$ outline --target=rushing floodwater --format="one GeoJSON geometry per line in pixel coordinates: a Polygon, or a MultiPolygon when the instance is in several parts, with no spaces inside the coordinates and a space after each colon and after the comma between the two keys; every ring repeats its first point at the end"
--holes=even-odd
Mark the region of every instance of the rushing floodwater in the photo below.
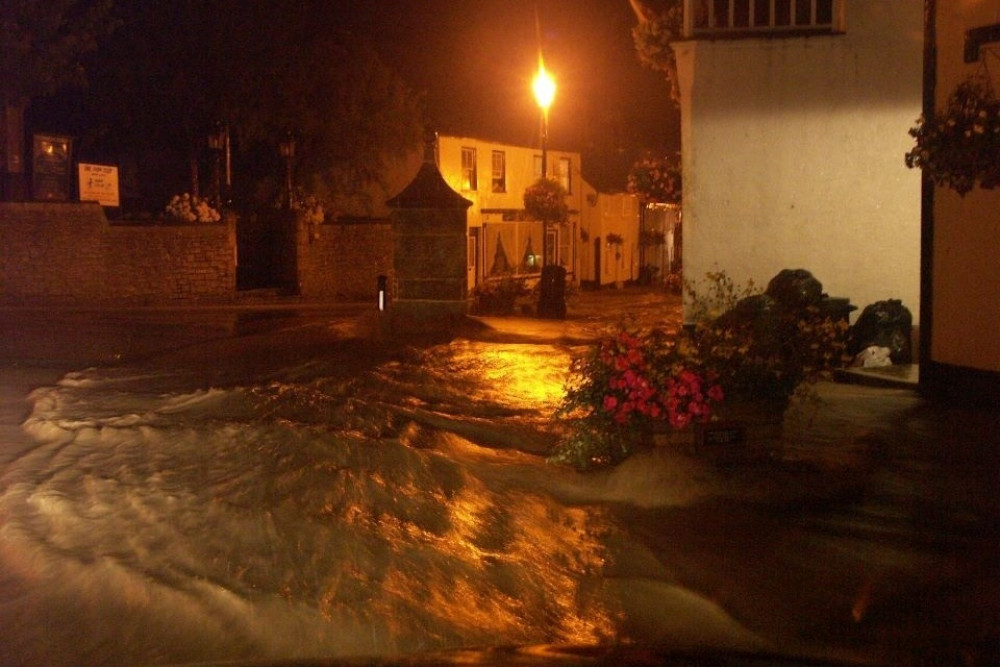
{"type": "MultiPolygon", "coordinates": [[[[392,655],[462,647],[556,643],[584,644],[630,642],[746,648],[911,663],[899,656],[931,656],[925,664],[957,664],[957,656],[988,655],[997,631],[997,416],[927,410],[913,394],[828,384],[809,420],[785,419],[784,458],[773,465],[725,470],[666,446],[643,452],[612,470],[580,474],[548,464],[539,456],[557,437],[551,415],[561,396],[575,339],[539,321],[497,322],[449,341],[406,349],[357,332],[365,328],[349,318],[300,318],[230,327],[221,319],[207,319],[190,341],[191,325],[164,318],[162,347],[136,324],[134,337],[79,334],[110,362],[59,376],[43,365],[3,367],[0,403],[0,665],[163,664],[213,660],[392,655]],[[16,386],[39,386],[24,405],[16,386]]],[[[0,322],[20,338],[22,349],[58,354],[72,327],[49,339],[41,325],[25,330],[0,322]]]]}
{"type": "MultiPolygon", "coordinates": [[[[157,663],[229,658],[392,654],[450,647],[557,642],[588,643],[623,640],[621,593],[604,581],[616,528],[589,500],[626,494],[613,477],[584,478],[548,465],[531,453],[550,442],[549,418],[560,397],[571,352],[566,347],[457,341],[372,364],[360,373],[343,370],[357,350],[308,359],[264,376],[226,377],[216,385],[168,364],[90,369],[68,374],[55,385],[33,391],[24,442],[5,454],[0,475],[0,573],[3,664],[157,663]]],[[[756,640],[707,602],[676,588],[674,604],[695,617],[705,637],[752,645],[756,640]]]]}

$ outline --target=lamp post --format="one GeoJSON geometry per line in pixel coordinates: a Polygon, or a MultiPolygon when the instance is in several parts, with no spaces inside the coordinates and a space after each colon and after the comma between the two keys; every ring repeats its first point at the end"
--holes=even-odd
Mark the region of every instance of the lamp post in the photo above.
{"type": "Polygon", "coordinates": [[[284,140],[280,142],[279,147],[280,154],[285,160],[286,165],[285,184],[286,195],[285,204],[286,210],[291,210],[293,191],[292,166],[296,150],[296,142],[293,134],[289,132],[284,140]]]}
{"type": "MultiPolygon", "coordinates": [[[[554,97],[556,87],[554,81],[545,69],[543,60],[539,57],[539,68],[532,85],[536,101],[541,110],[541,149],[542,153],[541,162],[541,179],[547,178],[547,149],[548,127],[548,111],[554,97]]],[[[543,219],[542,224],[543,237],[542,242],[542,263],[543,269],[548,261],[548,221],[543,219]]]]}
{"type": "Polygon", "coordinates": [[[208,134],[207,141],[209,149],[212,151],[213,161],[211,203],[217,210],[221,209],[221,168],[220,163],[223,150],[226,144],[226,128],[219,122],[208,134]]]}
{"type": "Polygon", "coordinates": [[[541,122],[542,178],[547,178],[547,147],[548,125],[548,111],[554,97],[556,87],[554,81],[545,69],[543,62],[540,58],[538,72],[535,77],[532,85],[536,101],[542,112],[541,122]]]}

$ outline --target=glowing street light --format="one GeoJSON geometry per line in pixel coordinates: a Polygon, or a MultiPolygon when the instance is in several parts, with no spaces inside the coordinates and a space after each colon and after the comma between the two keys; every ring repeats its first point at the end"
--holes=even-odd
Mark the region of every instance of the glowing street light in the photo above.
{"type": "Polygon", "coordinates": [[[546,70],[540,57],[538,74],[534,78],[532,86],[536,100],[542,112],[541,142],[542,154],[542,178],[547,177],[547,146],[548,124],[548,111],[554,98],[556,87],[555,82],[546,70]]]}

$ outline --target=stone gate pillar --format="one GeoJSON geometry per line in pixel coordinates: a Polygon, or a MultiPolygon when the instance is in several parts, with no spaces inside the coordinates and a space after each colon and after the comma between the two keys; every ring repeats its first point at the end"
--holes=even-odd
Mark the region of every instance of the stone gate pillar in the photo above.
{"type": "Polygon", "coordinates": [[[467,314],[468,306],[467,271],[467,209],[473,204],[448,186],[434,163],[430,148],[415,178],[397,195],[386,202],[390,208],[393,234],[395,282],[391,308],[394,319],[401,317],[418,324],[442,324],[467,314]]]}

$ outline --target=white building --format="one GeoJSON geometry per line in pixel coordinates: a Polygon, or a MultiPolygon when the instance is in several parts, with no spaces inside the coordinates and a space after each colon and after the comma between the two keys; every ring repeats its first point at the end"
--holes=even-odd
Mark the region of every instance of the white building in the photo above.
{"type": "Polygon", "coordinates": [[[921,113],[922,80],[923,0],[685,0],[685,40],[674,42],[681,101],[685,278],[696,280],[709,271],[724,270],[740,284],[750,277],[760,284],[786,268],[810,270],[830,295],[846,297],[860,307],[885,299],[898,298],[920,319],[920,173],[905,166],[903,157],[913,143],[907,132],[921,113]]]}
{"type": "Polygon", "coordinates": [[[477,138],[442,135],[437,138],[436,157],[439,170],[450,187],[474,203],[468,210],[468,267],[470,288],[501,275],[538,276],[543,263],[564,266],[569,282],[608,285],[638,278],[639,204],[634,196],[622,193],[599,193],[582,178],[580,153],[548,149],[545,156],[548,177],[559,181],[566,190],[570,214],[567,223],[549,225],[544,233],[542,223],[525,216],[523,198],[525,190],[539,179],[542,173],[542,154],[539,148],[510,145],[477,138]]]}

